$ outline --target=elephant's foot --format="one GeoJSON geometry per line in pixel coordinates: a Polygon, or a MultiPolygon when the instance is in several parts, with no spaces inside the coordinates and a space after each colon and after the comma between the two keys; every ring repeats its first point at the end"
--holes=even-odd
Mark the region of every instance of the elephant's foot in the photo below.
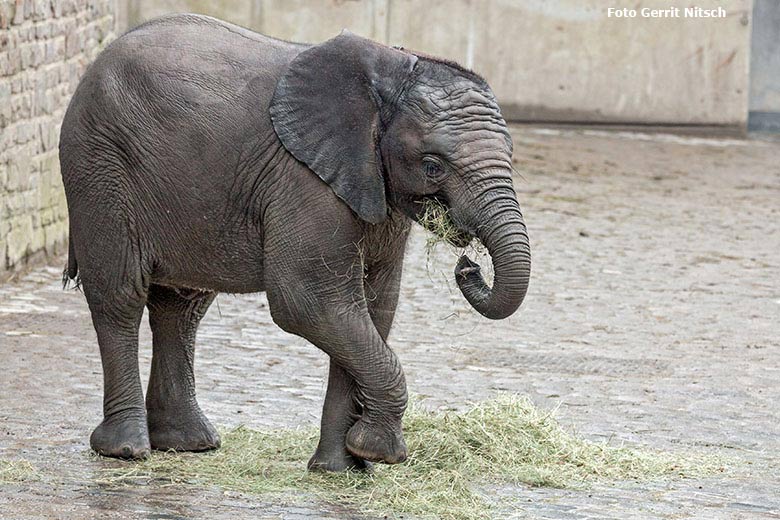
{"type": "Polygon", "coordinates": [[[148,429],[152,449],[165,451],[169,450],[199,452],[219,448],[221,444],[220,435],[196,405],[188,410],[167,411],[156,409],[148,409],[148,429]]]}
{"type": "Polygon", "coordinates": [[[405,461],[407,457],[407,450],[400,427],[390,427],[368,422],[362,417],[348,432],[346,440],[346,447],[353,456],[372,462],[384,462],[388,464],[396,464],[405,461]]]}
{"type": "Polygon", "coordinates": [[[320,445],[315,452],[307,464],[310,471],[327,472],[342,472],[350,470],[355,471],[370,471],[372,467],[372,463],[356,457],[347,452],[343,445],[336,448],[330,449],[320,445]]]}
{"type": "Polygon", "coordinates": [[[93,432],[90,439],[90,445],[93,450],[103,456],[127,459],[146,459],[150,454],[150,443],[145,410],[129,410],[111,416],[105,417],[103,421],[93,432]]]}

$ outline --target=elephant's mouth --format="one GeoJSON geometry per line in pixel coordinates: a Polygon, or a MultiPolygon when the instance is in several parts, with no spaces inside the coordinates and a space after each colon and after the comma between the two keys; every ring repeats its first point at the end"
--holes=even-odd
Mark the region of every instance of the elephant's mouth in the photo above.
{"type": "Polygon", "coordinates": [[[434,196],[429,196],[414,202],[418,207],[415,220],[427,230],[456,247],[460,248],[464,248],[469,245],[474,238],[474,236],[458,227],[452,219],[450,215],[450,209],[446,202],[438,197],[434,196]]]}

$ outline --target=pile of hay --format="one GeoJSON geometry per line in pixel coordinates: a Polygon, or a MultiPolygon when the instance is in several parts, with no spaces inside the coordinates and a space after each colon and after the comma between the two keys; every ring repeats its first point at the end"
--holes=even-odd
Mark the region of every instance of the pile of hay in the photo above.
{"type": "Polygon", "coordinates": [[[319,474],[305,471],[306,462],[316,446],[317,429],[261,432],[242,427],[223,433],[223,449],[207,454],[156,454],[149,460],[135,464],[121,475],[111,469],[106,480],[114,483],[145,478],[210,485],[247,493],[280,494],[277,498],[288,501],[304,492],[308,497],[352,506],[364,512],[391,515],[401,513],[450,519],[483,519],[491,508],[478,489],[493,484],[522,483],[534,486],[575,487],[595,481],[699,476],[723,470],[716,459],[668,454],[588,442],[565,431],[548,412],[537,410],[528,399],[506,395],[476,405],[466,412],[431,413],[414,404],[406,414],[404,428],[409,451],[409,461],[397,466],[375,465],[373,473],[319,474]]]}
{"type": "Polygon", "coordinates": [[[35,479],[37,477],[37,473],[33,465],[27,461],[21,460],[0,460],[0,484],[13,484],[35,479]]]}

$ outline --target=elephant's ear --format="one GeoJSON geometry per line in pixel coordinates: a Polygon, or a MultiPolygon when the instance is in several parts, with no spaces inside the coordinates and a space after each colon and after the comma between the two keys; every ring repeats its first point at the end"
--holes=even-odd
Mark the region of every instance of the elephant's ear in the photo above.
{"type": "Polygon", "coordinates": [[[332,188],[335,193],[362,219],[371,223],[380,223],[387,215],[384,184],[377,148],[380,128],[380,112],[394,100],[413,68],[417,57],[344,31],[339,36],[303,51],[294,59],[278,83],[270,107],[270,112],[274,128],[283,145],[295,158],[304,163],[332,188]]]}

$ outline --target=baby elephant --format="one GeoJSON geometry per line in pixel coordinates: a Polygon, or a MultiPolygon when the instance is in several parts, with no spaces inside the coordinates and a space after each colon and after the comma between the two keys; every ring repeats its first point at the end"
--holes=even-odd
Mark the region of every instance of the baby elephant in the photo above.
{"type": "Polygon", "coordinates": [[[481,77],[451,62],[376,43],[345,31],[320,45],[305,45],[276,40],[206,16],[176,15],[153,20],[125,34],[106,48],[84,75],[69,106],[61,130],[60,159],[70,218],[70,243],[66,279],[80,279],[99,342],[104,375],[104,419],[91,436],[91,448],[105,456],[144,459],[152,449],[196,451],[218,448],[221,439],[196,402],[193,369],[196,328],[217,293],[266,292],[273,321],[286,331],[301,336],[330,355],[330,369],[319,443],[308,467],[334,471],[365,467],[368,460],[399,464],[407,457],[401,423],[408,396],[400,362],[386,342],[397,304],[403,256],[410,227],[433,205],[457,230],[446,237],[460,247],[477,237],[491,254],[495,275],[492,288],[487,286],[476,264],[463,255],[454,270],[458,286],[473,307],[489,319],[509,317],[522,303],[529,282],[530,254],[527,233],[511,180],[511,138],[492,91],[481,77]],[[138,328],[146,305],[154,338],[152,368],[145,401],[138,370],[138,328]]]}

